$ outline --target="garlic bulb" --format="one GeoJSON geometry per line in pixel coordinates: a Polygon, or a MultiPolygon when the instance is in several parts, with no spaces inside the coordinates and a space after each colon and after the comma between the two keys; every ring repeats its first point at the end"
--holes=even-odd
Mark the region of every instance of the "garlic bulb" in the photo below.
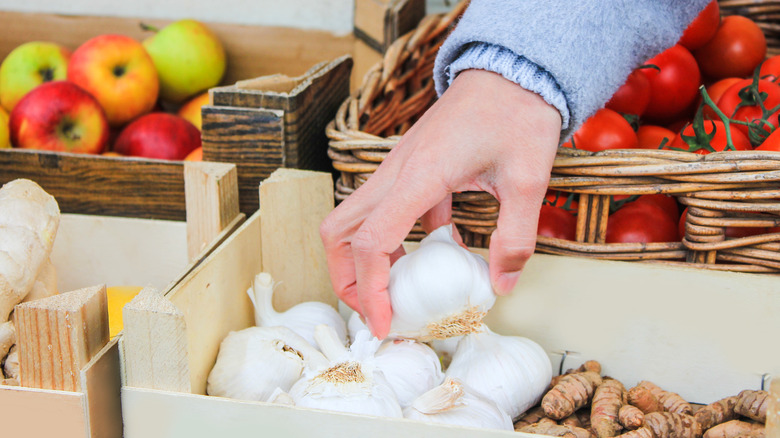
{"type": "Polygon", "coordinates": [[[402,417],[402,412],[395,395],[381,372],[375,365],[374,355],[381,342],[375,338],[369,339],[369,331],[360,332],[348,351],[342,344],[333,329],[325,325],[319,326],[315,334],[320,347],[330,362],[329,367],[315,372],[306,370],[303,378],[294,384],[289,392],[296,406],[379,416],[402,417]]]}
{"type": "Polygon", "coordinates": [[[443,368],[446,369],[451,362],[457,348],[459,342],[463,336],[450,337],[452,338],[434,340],[430,342],[431,347],[436,353],[440,359],[443,368]]]}
{"type": "Polygon", "coordinates": [[[314,301],[305,302],[298,304],[284,312],[276,312],[273,307],[273,293],[274,281],[269,273],[261,273],[256,275],[253,284],[247,291],[255,309],[255,317],[256,325],[265,327],[278,326],[287,327],[308,341],[312,346],[317,347],[314,337],[314,330],[317,325],[324,324],[331,326],[336,330],[343,344],[347,343],[346,336],[347,332],[344,320],[336,309],[325,303],[314,301]]]}
{"type": "Polygon", "coordinates": [[[446,424],[471,427],[510,430],[514,430],[511,418],[492,401],[466,387],[456,379],[448,378],[442,384],[423,394],[414,401],[411,406],[404,410],[404,418],[446,424]]]}
{"type": "Polygon", "coordinates": [[[357,333],[364,330],[369,330],[366,324],[362,320],[359,313],[353,311],[348,320],[347,325],[348,333],[351,340],[356,339],[357,333]]]}
{"type": "Polygon", "coordinates": [[[441,383],[444,378],[438,356],[429,346],[412,340],[390,340],[383,343],[379,348],[375,356],[377,367],[381,370],[397,397],[398,401],[402,408],[409,406],[420,395],[441,383]]]}
{"type": "Polygon", "coordinates": [[[502,336],[491,331],[484,325],[481,331],[467,335],[461,340],[451,363],[444,375],[459,380],[472,389],[494,400],[498,406],[514,419],[538,402],[552,379],[552,366],[548,356],[542,347],[529,339],[515,336],[502,336]]]}
{"type": "Polygon", "coordinates": [[[290,406],[295,406],[294,402],[288,393],[277,387],[268,399],[267,402],[277,404],[285,405],[290,406]]]}
{"type": "Polygon", "coordinates": [[[446,338],[467,334],[478,328],[484,315],[494,305],[495,297],[490,282],[487,262],[480,256],[470,252],[456,243],[453,238],[451,224],[439,228],[423,239],[418,249],[399,258],[391,268],[388,288],[393,312],[391,323],[391,336],[417,339],[421,341],[446,338]]]}
{"type": "Polygon", "coordinates": [[[232,332],[222,341],[216,362],[208,377],[207,384],[207,394],[245,400],[266,401],[277,387],[284,391],[289,389],[300,378],[307,367],[318,368],[327,364],[325,357],[304,339],[289,329],[282,327],[252,327],[236,332],[232,332]]]}

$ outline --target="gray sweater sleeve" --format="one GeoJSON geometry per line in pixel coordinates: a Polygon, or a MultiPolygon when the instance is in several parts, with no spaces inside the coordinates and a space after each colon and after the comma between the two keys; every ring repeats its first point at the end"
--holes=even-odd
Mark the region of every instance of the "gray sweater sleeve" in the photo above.
{"type": "Polygon", "coordinates": [[[473,0],[463,16],[438,53],[434,70],[437,93],[442,94],[458,72],[471,68],[493,71],[538,94],[561,112],[563,124],[561,139],[568,137],[582,122],[605,104],[634,68],[674,44],[687,26],[710,0],[473,0]]]}

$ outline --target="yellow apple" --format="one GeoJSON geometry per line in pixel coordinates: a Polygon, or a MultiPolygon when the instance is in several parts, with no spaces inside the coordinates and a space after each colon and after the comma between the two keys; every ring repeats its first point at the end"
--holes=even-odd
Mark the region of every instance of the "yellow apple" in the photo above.
{"type": "Polygon", "coordinates": [[[178,110],[177,114],[181,117],[189,121],[199,129],[197,130],[202,130],[202,122],[201,107],[209,103],[209,96],[207,91],[188,101],[178,110]]]}
{"type": "Polygon", "coordinates": [[[9,53],[0,66],[0,103],[9,113],[19,100],[35,87],[46,82],[66,79],[68,61],[71,53],[65,48],[55,43],[34,41],[26,43],[17,47],[9,53]]]}
{"type": "Polygon", "coordinates": [[[4,109],[0,108],[0,149],[7,148],[11,147],[10,141],[9,126],[9,115],[4,109]]]}

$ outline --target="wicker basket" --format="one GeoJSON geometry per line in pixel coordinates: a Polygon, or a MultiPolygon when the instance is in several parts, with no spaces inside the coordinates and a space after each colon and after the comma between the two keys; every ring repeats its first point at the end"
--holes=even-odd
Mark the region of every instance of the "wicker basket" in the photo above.
{"type": "MultiPolygon", "coordinates": [[[[708,155],[662,150],[616,150],[597,153],[565,148],[560,148],[552,170],[550,188],[579,194],[576,242],[539,236],[536,251],[548,253],[617,260],[641,260],[746,272],[780,273],[780,232],[735,239],[725,239],[725,227],[780,227],[780,153],[751,151],[713,153],[708,155]],[[686,237],[680,242],[641,244],[604,244],[611,196],[649,194],[669,193],[689,208],[686,223],[686,237]]],[[[450,26],[466,5],[461,4],[449,13],[426,17],[416,30],[402,37],[391,46],[383,62],[368,72],[360,89],[342,104],[336,119],[328,125],[329,155],[341,175],[336,185],[336,198],[341,201],[363,183],[379,165],[401,136],[435,100],[432,72],[434,58],[450,26]]],[[[453,219],[468,245],[486,248],[497,222],[499,203],[488,193],[469,192],[453,194],[453,219]]],[[[409,237],[418,239],[424,233],[416,226],[409,237]]]]}

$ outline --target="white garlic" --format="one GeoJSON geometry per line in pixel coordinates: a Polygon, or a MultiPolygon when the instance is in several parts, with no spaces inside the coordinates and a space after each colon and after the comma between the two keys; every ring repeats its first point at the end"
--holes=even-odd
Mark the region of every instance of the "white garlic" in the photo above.
{"type": "Polygon", "coordinates": [[[446,369],[451,362],[457,348],[459,342],[463,336],[458,336],[445,339],[437,339],[430,342],[431,347],[436,353],[440,359],[443,368],[446,369]]]}
{"type": "Polygon", "coordinates": [[[284,312],[276,312],[273,306],[273,294],[274,282],[271,275],[263,272],[255,276],[254,282],[247,292],[255,308],[255,320],[257,326],[282,326],[290,329],[308,341],[312,346],[317,347],[314,337],[314,330],[317,325],[325,324],[333,327],[345,345],[347,341],[347,332],[344,320],[336,309],[325,303],[314,301],[304,302],[296,305],[284,312]]]}
{"type": "Polygon", "coordinates": [[[369,330],[367,326],[361,318],[359,313],[353,311],[348,320],[347,325],[348,333],[351,340],[356,339],[357,333],[364,330],[369,330]]]}
{"type": "Polygon", "coordinates": [[[492,401],[470,389],[455,379],[447,378],[442,384],[423,394],[414,401],[411,406],[404,410],[404,417],[410,419],[469,427],[514,430],[511,418],[492,401]]]}
{"type": "Polygon", "coordinates": [[[277,404],[285,405],[290,406],[294,406],[295,404],[292,398],[288,393],[277,387],[268,399],[267,402],[277,404]]]}
{"type": "Polygon", "coordinates": [[[429,346],[412,340],[388,340],[380,346],[375,356],[375,360],[378,367],[382,372],[395,393],[402,408],[407,407],[420,395],[441,383],[444,378],[438,356],[429,346]]]}
{"type": "Polygon", "coordinates": [[[439,228],[423,239],[418,249],[399,258],[391,268],[388,288],[393,312],[391,323],[391,336],[417,339],[423,341],[448,338],[469,333],[478,328],[484,315],[494,305],[495,297],[490,283],[488,263],[480,256],[470,252],[456,243],[453,238],[451,224],[439,228]]]}
{"type": "Polygon", "coordinates": [[[547,388],[552,377],[552,366],[548,356],[543,348],[528,338],[513,336],[502,336],[491,331],[484,325],[482,330],[465,336],[460,342],[452,361],[445,375],[459,380],[472,389],[494,400],[498,406],[514,419],[538,402],[547,388]]]}
{"type": "Polygon", "coordinates": [[[348,351],[341,345],[334,329],[324,326],[319,326],[315,334],[320,347],[330,362],[329,367],[315,372],[308,370],[304,373],[304,377],[293,385],[289,392],[296,406],[377,416],[402,417],[402,412],[395,395],[381,372],[375,365],[374,355],[381,342],[375,338],[371,338],[368,331],[360,332],[348,351]]]}
{"type": "Polygon", "coordinates": [[[254,401],[266,401],[277,387],[284,391],[288,390],[300,378],[307,367],[318,368],[327,364],[325,357],[304,339],[289,329],[282,327],[251,327],[240,331],[229,333],[221,343],[216,363],[208,376],[207,385],[207,394],[212,395],[254,401]]]}

